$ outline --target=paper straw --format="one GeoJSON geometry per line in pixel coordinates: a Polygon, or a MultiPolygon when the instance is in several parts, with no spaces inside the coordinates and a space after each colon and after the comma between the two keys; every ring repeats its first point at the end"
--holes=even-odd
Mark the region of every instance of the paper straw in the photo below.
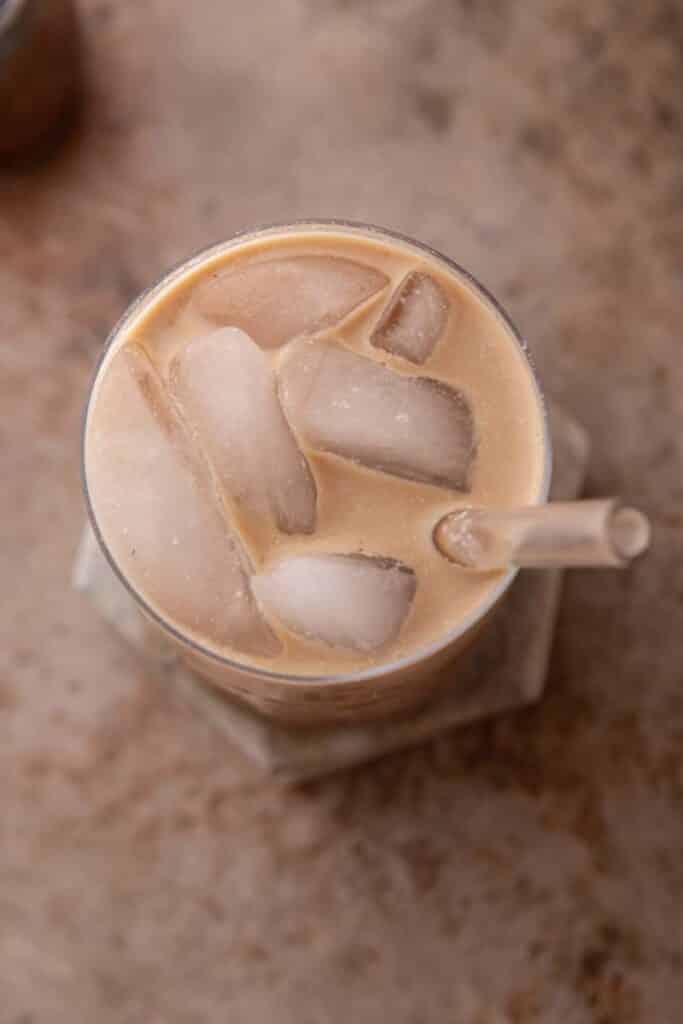
{"type": "Polygon", "coordinates": [[[509,509],[481,507],[460,509],[446,515],[436,525],[433,534],[435,545],[448,559],[461,567],[477,571],[489,571],[513,566],[543,568],[596,567],[623,567],[648,547],[650,536],[650,525],[646,517],[636,509],[622,506],[618,499],[550,503],[543,505],[509,509]]]}

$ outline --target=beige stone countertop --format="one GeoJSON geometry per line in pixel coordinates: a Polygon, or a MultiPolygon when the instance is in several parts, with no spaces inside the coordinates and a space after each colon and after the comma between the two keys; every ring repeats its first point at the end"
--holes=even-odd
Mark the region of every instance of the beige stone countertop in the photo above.
{"type": "Polygon", "coordinates": [[[673,0],[530,0],[282,0],[143,0],[82,2],[90,87],[81,130],[54,160],[35,172],[0,174],[0,588],[0,1024],[233,1024],[677,1024],[683,1011],[683,360],[681,344],[683,8],[673,0]],[[105,334],[129,301],[164,269],[195,249],[248,225],[309,215],[364,219],[416,235],[470,267],[503,301],[528,337],[547,390],[577,416],[593,434],[590,494],[621,493],[653,516],[652,552],[627,572],[574,572],[566,583],[546,696],[539,706],[324,781],[287,790],[261,778],[210,726],[151,678],[67,582],[82,523],[78,442],[83,395],[105,334]]]}

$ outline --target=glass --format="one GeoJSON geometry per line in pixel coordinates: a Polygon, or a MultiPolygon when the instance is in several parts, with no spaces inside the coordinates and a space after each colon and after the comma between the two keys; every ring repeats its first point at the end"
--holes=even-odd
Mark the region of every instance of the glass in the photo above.
{"type": "MultiPolygon", "coordinates": [[[[530,366],[540,407],[544,409],[542,395],[531,366],[525,342],[501,306],[469,272],[438,252],[410,238],[374,226],[343,221],[302,221],[256,229],[205,249],[170,271],[134,302],[110,334],[97,367],[86,406],[83,429],[83,479],[88,512],[95,535],[113,571],[152,624],[169,640],[182,660],[204,678],[268,716],[291,723],[310,724],[371,720],[415,709],[428,701],[444,684],[443,674],[437,670],[454,661],[452,675],[448,672],[448,685],[457,684],[457,655],[471,643],[485,625],[517,575],[517,569],[508,570],[479,606],[436,642],[405,657],[364,670],[342,674],[307,676],[270,671],[217,653],[188,636],[146,603],[116,564],[100,532],[89,496],[84,454],[90,404],[95,383],[109,348],[143,311],[182,278],[196,270],[204,262],[248,241],[302,231],[319,230],[383,240],[431,257],[473,290],[504,324],[530,366]]],[[[540,504],[547,501],[551,471],[550,441],[544,414],[543,419],[544,471],[535,501],[540,504]]]]}

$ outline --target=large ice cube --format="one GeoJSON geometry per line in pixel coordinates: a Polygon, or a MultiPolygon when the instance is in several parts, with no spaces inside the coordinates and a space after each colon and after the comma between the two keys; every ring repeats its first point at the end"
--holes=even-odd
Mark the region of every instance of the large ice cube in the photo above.
{"type": "Polygon", "coordinates": [[[171,391],[200,439],[226,491],[253,513],[274,520],[282,531],[289,533],[310,532],[314,529],[316,513],[316,486],[307,462],[300,450],[280,407],[275,378],[267,357],[244,332],[236,328],[224,328],[196,338],[186,344],[172,362],[169,375],[171,391]]]}
{"type": "Polygon", "coordinates": [[[323,254],[301,254],[266,258],[244,265],[220,271],[205,283],[200,284],[194,294],[193,302],[202,315],[217,325],[240,327],[263,348],[274,348],[297,336],[311,333],[336,323],[388,284],[388,278],[377,269],[345,258],[323,254]]]}
{"type": "Polygon", "coordinates": [[[245,652],[269,656],[277,653],[282,645],[262,617],[251,593],[247,577],[248,561],[239,541],[228,529],[208,467],[195,449],[183,423],[175,411],[149,359],[141,348],[131,343],[118,351],[104,372],[90,412],[86,464],[89,490],[96,520],[113,557],[139,594],[162,614],[213,643],[227,644],[245,652]]]}
{"type": "Polygon", "coordinates": [[[355,554],[313,554],[288,557],[276,564],[272,570],[252,577],[252,587],[257,599],[269,614],[279,619],[292,631],[335,647],[342,647],[364,652],[374,651],[395,639],[409,611],[417,586],[415,573],[401,562],[391,559],[355,554]]]}
{"type": "Polygon", "coordinates": [[[372,345],[421,365],[431,354],[445,328],[449,313],[449,301],[437,281],[429,275],[415,271],[408,274],[397,288],[383,312],[371,336],[372,345]]]}
{"type": "Polygon", "coordinates": [[[442,382],[428,378],[406,377],[333,343],[300,341],[294,344],[280,370],[280,389],[286,413],[296,430],[313,446],[357,461],[367,466],[409,479],[466,491],[470,489],[470,473],[475,451],[475,425],[469,402],[462,393],[442,382]]]}

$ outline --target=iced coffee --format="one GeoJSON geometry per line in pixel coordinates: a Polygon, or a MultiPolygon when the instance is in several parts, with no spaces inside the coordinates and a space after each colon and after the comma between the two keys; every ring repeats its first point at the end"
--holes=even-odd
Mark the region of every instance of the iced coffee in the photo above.
{"type": "Polygon", "coordinates": [[[525,353],[504,314],[464,272],[429,250],[381,232],[329,224],[270,229],[211,250],[177,270],[138,303],[115,333],[98,369],[87,413],[84,454],[86,482],[94,525],[111,562],[147,613],[205,658],[260,673],[304,679],[361,677],[390,664],[418,662],[474,622],[500,588],[502,573],[467,574],[445,560],[434,547],[431,530],[442,515],[458,506],[520,506],[542,501],[547,483],[547,446],[542,401],[525,353]]]}

